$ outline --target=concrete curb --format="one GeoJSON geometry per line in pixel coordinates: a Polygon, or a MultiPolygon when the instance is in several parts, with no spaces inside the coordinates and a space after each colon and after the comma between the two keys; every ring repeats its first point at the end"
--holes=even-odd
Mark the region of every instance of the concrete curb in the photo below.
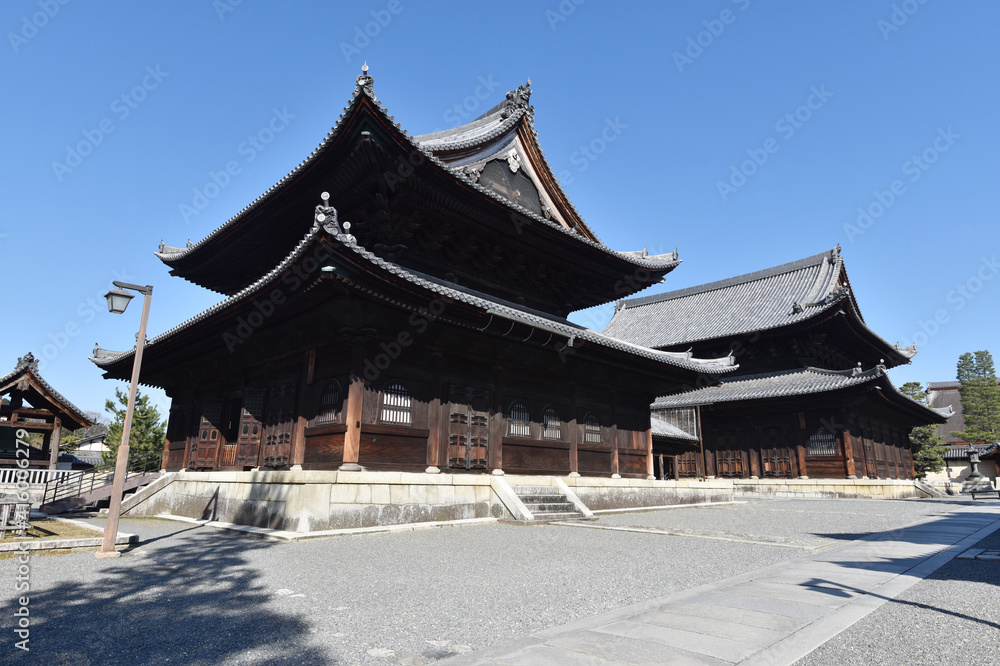
{"type": "MultiPolygon", "coordinates": [[[[65,549],[79,549],[103,546],[103,528],[75,520],[51,516],[47,516],[47,518],[61,522],[69,523],[101,534],[92,538],[60,539],[52,539],[48,540],[34,539],[0,544],[0,553],[23,551],[19,546],[23,543],[28,544],[27,550],[34,551],[65,549]]],[[[115,542],[116,546],[126,546],[139,541],[138,534],[126,534],[119,532],[115,542]]]]}
{"type": "Polygon", "coordinates": [[[679,504],[664,505],[641,507],[633,507],[599,510],[592,511],[593,514],[606,514],[632,512],[657,510],[672,509],[699,508],[706,507],[721,506],[741,504],[747,504],[747,501],[735,500],[737,501],[708,502],[679,504]]]}
{"type": "Polygon", "coordinates": [[[159,514],[155,518],[171,520],[242,533],[263,538],[287,542],[332,537],[395,532],[404,532],[443,527],[497,523],[497,518],[478,518],[449,521],[438,521],[357,528],[349,528],[308,532],[295,532],[235,524],[221,521],[212,521],[167,514],[159,514]]]}

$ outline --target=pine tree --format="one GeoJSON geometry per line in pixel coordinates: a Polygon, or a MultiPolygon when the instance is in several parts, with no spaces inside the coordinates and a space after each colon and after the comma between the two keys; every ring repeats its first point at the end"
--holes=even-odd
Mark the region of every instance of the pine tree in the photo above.
{"type": "Polygon", "coordinates": [[[957,375],[966,430],[951,433],[963,440],[972,443],[992,443],[1000,440],[1000,388],[992,356],[988,350],[961,354],[957,366],[957,375]]]}
{"type": "MultiPolygon", "coordinates": [[[[165,441],[166,423],[161,419],[157,408],[149,402],[148,396],[137,392],[129,439],[130,457],[162,454],[165,441]]],[[[110,463],[116,460],[117,452],[121,443],[125,417],[127,409],[128,395],[117,388],[115,390],[117,402],[110,399],[106,400],[105,409],[113,418],[105,441],[110,450],[103,452],[102,456],[105,463],[110,463]]]]}
{"type": "MultiPolygon", "coordinates": [[[[945,444],[942,437],[936,434],[937,425],[926,425],[914,427],[908,436],[912,445],[914,469],[917,477],[924,477],[929,473],[937,472],[944,468],[945,464],[944,456],[949,447],[945,444]]],[[[907,382],[900,387],[900,391],[913,399],[926,405],[926,399],[927,393],[920,382],[907,382]]]]}

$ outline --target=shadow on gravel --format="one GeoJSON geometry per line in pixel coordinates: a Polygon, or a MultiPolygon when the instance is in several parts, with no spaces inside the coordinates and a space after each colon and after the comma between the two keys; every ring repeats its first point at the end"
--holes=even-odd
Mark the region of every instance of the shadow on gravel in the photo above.
{"type": "MultiPolygon", "coordinates": [[[[265,588],[247,556],[252,552],[281,544],[207,529],[194,533],[186,525],[170,535],[173,541],[152,550],[144,557],[134,551],[114,560],[97,560],[92,552],[58,556],[61,580],[72,579],[56,588],[37,582],[30,593],[30,661],[34,663],[83,665],[130,664],[179,664],[212,665],[227,661],[253,664],[284,659],[297,664],[329,664],[338,660],[321,650],[300,647],[311,626],[291,614],[278,613],[269,603],[275,599],[275,591],[265,588]]],[[[18,603],[15,598],[0,610],[5,617],[13,617],[18,603]]],[[[37,557],[31,559],[33,569],[40,567],[37,557]]]]}

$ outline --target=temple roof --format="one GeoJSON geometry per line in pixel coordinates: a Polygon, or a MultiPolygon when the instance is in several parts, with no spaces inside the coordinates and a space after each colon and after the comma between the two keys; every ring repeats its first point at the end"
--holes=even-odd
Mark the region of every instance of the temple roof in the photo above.
{"type": "MultiPolygon", "coordinates": [[[[489,322],[479,331],[499,333],[510,328],[509,323],[516,322],[540,331],[542,335],[556,335],[566,338],[566,348],[586,344],[613,350],[673,367],[708,375],[719,375],[736,369],[731,358],[701,360],[692,358],[690,354],[654,350],[620,340],[575,324],[568,320],[505,301],[410,270],[381,258],[358,244],[353,236],[340,230],[334,209],[319,207],[314,224],[289,255],[280,263],[255,282],[227,299],[163,333],[150,339],[144,349],[155,355],[157,346],[177,338],[200,323],[231,312],[235,307],[248,302],[274,284],[310,250],[322,242],[341,256],[351,256],[369,272],[403,281],[411,287],[436,296],[466,304],[489,316],[489,322]],[[333,211],[333,215],[329,216],[318,211],[333,211]]],[[[135,349],[123,352],[113,352],[97,347],[89,360],[106,370],[132,359],[135,349]]]]}
{"type": "Polygon", "coordinates": [[[851,291],[839,247],[832,250],[786,264],[718,281],[665,293],[621,301],[616,306],[616,312],[605,330],[607,334],[647,346],[660,348],[686,345],[705,341],[731,339],[743,335],[782,328],[808,321],[841,309],[852,314],[857,321],[860,333],[871,340],[888,358],[884,359],[891,366],[907,363],[916,353],[916,347],[902,348],[890,344],[867,327],[851,291]]]}
{"type": "Polygon", "coordinates": [[[884,366],[877,366],[867,370],[856,369],[843,371],[836,371],[810,367],[750,375],[720,378],[719,384],[678,394],[660,397],[651,406],[656,409],[737,403],[748,401],[824,394],[854,387],[867,386],[878,390],[896,404],[927,417],[927,422],[944,423],[953,412],[950,408],[933,408],[915,400],[898,391],[888,379],[887,370],[884,366]]]}
{"type": "Polygon", "coordinates": [[[975,449],[977,453],[980,457],[992,456],[1000,450],[1000,441],[990,444],[969,445],[969,444],[948,447],[943,456],[946,459],[959,459],[968,460],[971,450],[975,449]]]}
{"type": "Polygon", "coordinates": [[[460,173],[498,193],[512,203],[528,205],[526,197],[513,196],[509,188],[485,177],[484,168],[492,161],[505,162],[512,173],[524,169],[539,198],[539,209],[534,211],[566,228],[571,228],[599,243],[598,237],[584,221],[563,191],[546,159],[539,143],[534,125],[534,109],[529,103],[531,92],[530,81],[507,94],[504,100],[471,122],[451,129],[413,137],[416,143],[446,163],[453,173],[460,173]]]}
{"type": "Polygon", "coordinates": [[[651,428],[653,436],[682,441],[696,443],[700,441],[698,437],[690,434],[674,425],[655,416],[651,416],[651,428]]]}
{"type": "MultiPolygon", "coordinates": [[[[345,210],[337,196],[350,197],[353,206],[377,197],[358,188],[374,186],[368,178],[343,166],[344,159],[369,160],[383,176],[396,168],[395,161],[387,172],[379,160],[359,147],[366,142],[379,144],[379,150],[427,167],[419,176],[448,190],[445,200],[455,202],[459,194],[472,192],[493,206],[489,214],[505,224],[507,240],[533,264],[545,243],[564,252],[561,265],[578,266],[600,261],[609,265],[612,285],[598,302],[606,302],[617,294],[635,292],[655,282],[680,263],[676,252],[655,256],[640,252],[616,252],[601,243],[572,207],[544,159],[536,140],[526,85],[508,94],[508,99],[474,122],[445,132],[410,138],[374,96],[372,78],[365,72],[359,77],[351,100],[332,129],[309,157],[245,208],[201,240],[179,248],[161,243],[157,256],[171,268],[171,273],[226,295],[237,293],[259,276],[259,265],[273,265],[288,253],[307,228],[296,226],[298,217],[290,213],[300,210],[305,199],[310,207],[332,178],[354,178],[351,190],[335,195],[331,204],[345,210]],[[621,280],[634,273],[650,276],[648,281],[621,280]],[[533,236],[523,234],[522,224],[530,225],[533,236]],[[323,161],[335,152],[339,161],[323,161]],[[511,240],[510,227],[517,232],[511,240]]],[[[374,242],[370,247],[380,255],[385,255],[374,242]]],[[[592,304],[574,303],[575,307],[588,307],[592,304]]],[[[465,224],[474,224],[466,213],[465,224]]]]}
{"type": "Polygon", "coordinates": [[[82,411],[53,388],[40,374],[38,368],[38,361],[30,352],[24,356],[18,358],[14,370],[0,378],[0,395],[5,395],[18,388],[18,384],[23,380],[27,385],[27,390],[32,392],[40,398],[33,402],[30,395],[26,397],[33,407],[37,409],[48,408],[63,419],[65,426],[73,430],[85,427],[90,427],[94,424],[82,411]]]}

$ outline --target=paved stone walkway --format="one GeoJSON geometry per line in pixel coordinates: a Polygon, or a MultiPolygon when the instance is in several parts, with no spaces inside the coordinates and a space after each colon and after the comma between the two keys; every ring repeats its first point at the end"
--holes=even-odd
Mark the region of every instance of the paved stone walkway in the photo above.
{"type": "Polygon", "coordinates": [[[831,548],[810,556],[539,632],[519,641],[438,662],[452,666],[485,664],[530,665],[671,664],[792,664],[1000,528],[1000,504],[986,503],[979,506],[967,506],[940,517],[831,548]]]}

